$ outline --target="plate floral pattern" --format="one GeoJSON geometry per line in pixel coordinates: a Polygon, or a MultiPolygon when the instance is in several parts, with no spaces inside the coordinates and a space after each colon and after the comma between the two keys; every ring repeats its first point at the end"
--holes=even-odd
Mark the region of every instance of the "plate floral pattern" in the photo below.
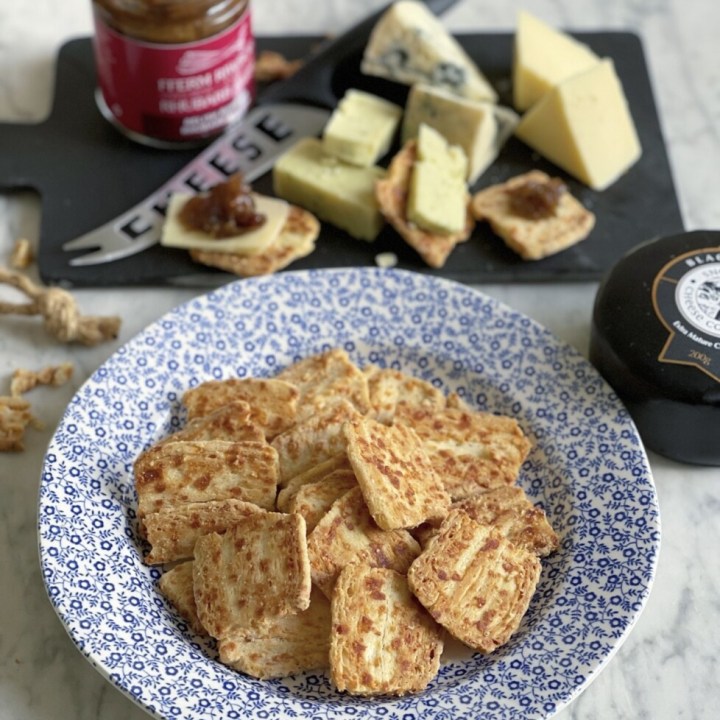
{"type": "Polygon", "coordinates": [[[155,717],[200,720],[215,718],[301,718],[324,720],[370,716],[390,720],[498,720],[550,718],[587,686],[624,640],[645,605],[654,576],[661,539],[657,497],[644,449],[631,419],[611,389],[581,355],[527,317],[470,288],[427,275],[365,268],[295,272],[235,282],[174,309],[134,338],[96,371],[72,399],[47,451],[42,474],[39,503],[39,537],[42,573],[51,602],[78,648],[101,673],[155,717]],[[520,629],[507,645],[487,657],[458,649],[447,653],[438,676],[424,693],[401,698],[364,699],[336,693],[325,674],[306,673],[276,681],[257,681],[220,665],[213,643],[192,634],[155,588],[160,572],[143,564],[143,543],[138,534],[132,465],[139,452],[185,421],[179,400],[186,389],[209,379],[273,374],[295,360],[334,346],[344,347],[356,362],[396,367],[459,394],[475,408],[514,415],[535,445],[521,472],[520,484],[546,511],[561,540],[560,550],[544,561],[541,581],[520,629]]]}

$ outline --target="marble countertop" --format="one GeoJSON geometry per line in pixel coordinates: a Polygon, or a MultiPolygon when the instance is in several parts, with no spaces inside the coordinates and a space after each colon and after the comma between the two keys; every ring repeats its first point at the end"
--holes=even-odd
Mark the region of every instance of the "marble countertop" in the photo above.
{"type": "MultiPolygon", "coordinates": [[[[46,424],[43,430],[29,430],[25,452],[0,457],[0,720],[53,720],[64,717],[80,720],[139,720],[147,715],[105,681],[75,649],[47,600],[38,568],[36,530],[37,487],[44,451],[66,404],[83,381],[117,348],[166,311],[200,292],[186,289],[88,289],[75,293],[82,309],[95,314],[120,314],[124,321],[119,339],[92,349],[61,346],[48,339],[37,321],[21,317],[0,319],[0,394],[5,393],[15,367],[37,368],[70,360],[76,367],[71,383],[59,388],[34,390],[30,397],[35,414],[46,424]]],[[[605,720],[609,719],[703,720],[717,717],[720,686],[720,470],[679,465],[651,453],[650,460],[657,487],[662,517],[662,546],[655,585],[645,609],[630,636],[591,686],[557,717],[565,720],[605,720]]],[[[698,0],[465,0],[445,15],[449,28],[460,31],[512,30],[517,9],[525,8],[556,25],[577,30],[634,30],[642,37],[685,222],[687,229],[720,228],[717,180],[720,163],[720,79],[718,72],[717,30],[720,25],[720,6],[698,0]]],[[[90,0],[37,0],[30,4],[0,0],[0,121],[37,122],[49,111],[53,88],[55,53],[66,39],[91,34],[90,0]]],[[[595,283],[484,285],[482,290],[531,316],[586,354],[595,283]]],[[[253,4],[256,34],[321,34],[339,31],[382,3],[320,0],[312,5],[300,0],[262,0],[253,4]]],[[[18,190],[0,195],[0,265],[6,264],[15,238],[23,236],[37,243],[41,202],[31,191],[18,190]]],[[[13,292],[0,288],[0,299],[19,299],[13,292]]]]}

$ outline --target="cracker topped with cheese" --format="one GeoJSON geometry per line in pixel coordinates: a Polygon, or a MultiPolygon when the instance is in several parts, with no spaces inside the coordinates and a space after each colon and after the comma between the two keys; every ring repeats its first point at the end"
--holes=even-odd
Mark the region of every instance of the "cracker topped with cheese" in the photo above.
{"type": "Polygon", "coordinates": [[[410,221],[408,217],[407,209],[411,178],[417,155],[417,140],[409,140],[391,160],[386,177],[375,184],[375,192],[380,211],[403,239],[417,252],[427,265],[434,268],[442,268],[449,256],[458,243],[466,241],[471,235],[475,222],[468,204],[466,205],[465,222],[461,230],[447,233],[441,233],[425,230],[410,221]]]}

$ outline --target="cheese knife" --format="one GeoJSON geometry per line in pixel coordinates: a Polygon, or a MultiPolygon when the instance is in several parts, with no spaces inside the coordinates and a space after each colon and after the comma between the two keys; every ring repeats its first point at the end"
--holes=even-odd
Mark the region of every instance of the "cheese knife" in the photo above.
{"type": "MultiPolygon", "coordinates": [[[[363,50],[373,28],[385,10],[387,5],[341,35],[327,42],[310,57],[297,73],[287,80],[275,83],[259,96],[255,106],[243,120],[205,148],[189,163],[143,201],[99,227],[63,244],[62,249],[69,253],[85,252],[69,259],[69,265],[78,267],[105,264],[143,252],[159,242],[168,199],[173,192],[200,192],[240,171],[248,182],[253,182],[270,170],[277,158],[302,137],[319,135],[338,101],[336,76],[343,73],[343,63],[363,50]]],[[[427,6],[436,14],[441,14],[458,0],[426,0],[427,6]]]]}

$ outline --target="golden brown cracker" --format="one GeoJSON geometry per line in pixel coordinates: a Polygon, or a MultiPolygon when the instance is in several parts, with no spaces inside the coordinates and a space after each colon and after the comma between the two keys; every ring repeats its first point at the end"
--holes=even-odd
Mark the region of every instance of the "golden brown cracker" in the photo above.
{"type": "Polygon", "coordinates": [[[445,405],[445,397],[442,391],[427,382],[392,368],[382,368],[375,366],[368,366],[364,370],[367,377],[371,411],[376,420],[385,424],[391,424],[397,407],[400,402],[425,409],[442,409],[445,405]]]}
{"type": "Polygon", "coordinates": [[[448,492],[455,501],[497,486],[514,484],[531,445],[514,418],[483,412],[475,412],[452,408],[436,412],[431,412],[399,405],[395,422],[411,426],[422,440],[424,448],[448,492]]]}
{"type": "Polygon", "coordinates": [[[179,615],[187,622],[193,632],[203,635],[207,634],[197,614],[197,609],[194,596],[193,579],[193,561],[190,560],[179,564],[164,573],[158,581],[158,589],[174,607],[179,615]]]}
{"type": "Polygon", "coordinates": [[[134,463],[135,485],[138,497],[138,514],[141,519],[153,512],[190,503],[214,500],[239,499],[269,509],[274,508],[278,475],[278,460],[276,451],[267,443],[210,441],[182,441],[157,445],[142,453],[134,463]]]}
{"type": "Polygon", "coordinates": [[[327,351],[309,356],[297,361],[279,373],[277,378],[293,384],[299,389],[301,394],[298,410],[298,421],[309,418],[320,412],[326,412],[330,406],[344,400],[350,403],[362,414],[366,413],[370,408],[366,376],[351,360],[347,352],[340,348],[333,348],[327,351]]]}
{"type": "Polygon", "coordinates": [[[371,516],[359,487],[349,491],[335,501],[328,512],[323,516],[307,539],[313,581],[329,598],[338,575],[347,564],[357,561],[363,561],[373,566],[392,568],[403,574],[420,551],[420,547],[406,530],[385,531],[378,527],[371,516]]]}
{"type": "Polygon", "coordinates": [[[160,441],[162,443],[182,441],[202,441],[217,440],[237,442],[265,442],[265,434],[263,428],[250,419],[251,409],[249,404],[243,401],[234,401],[220,407],[207,415],[201,416],[189,421],[183,428],[167,436],[160,441]]]}
{"type": "Polygon", "coordinates": [[[386,530],[414,527],[427,520],[444,516],[449,508],[451,500],[424,449],[420,439],[411,427],[402,424],[388,426],[366,417],[360,417],[345,423],[344,430],[347,441],[347,454],[372,517],[379,526],[386,530]]]}
{"type": "Polygon", "coordinates": [[[244,401],[250,406],[250,420],[263,428],[266,437],[270,439],[293,425],[296,418],[299,390],[292,385],[274,378],[232,378],[227,380],[207,381],[185,392],[182,401],[187,409],[189,420],[208,415],[231,402],[244,401]]]}
{"type": "Polygon", "coordinates": [[[269,621],[267,625],[250,637],[242,635],[221,640],[218,644],[220,660],[235,669],[257,678],[265,679],[281,677],[305,671],[326,669],[329,665],[329,656],[331,613],[329,600],[316,588],[312,588],[309,607],[301,612],[286,615],[269,621]]]}
{"type": "Polygon", "coordinates": [[[333,471],[323,478],[315,482],[305,484],[298,489],[288,503],[287,511],[301,514],[305,518],[308,534],[312,531],[323,516],[328,512],[335,501],[348,491],[357,486],[357,480],[354,472],[350,469],[339,469],[333,471]]]}
{"type": "Polygon", "coordinates": [[[547,217],[537,218],[524,217],[515,211],[512,204],[512,193],[529,181],[544,183],[552,179],[540,170],[534,170],[517,176],[503,183],[491,186],[478,192],[472,197],[471,210],[478,221],[488,221],[494,233],[501,237],[508,247],[526,260],[537,260],[554,254],[573,246],[587,237],[595,226],[595,215],[584,207],[569,191],[563,192],[553,213],[547,217]]]}
{"type": "Polygon", "coordinates": [[[417,155],[417,144],[415,140],[409,140],[391,161],[385,178],[377,181],[375,193],[380,211],[386,219],[409,245],[414,248],[425,262],[434,269],[443,267],[448,257],[458,243],[466,241],[470,236],[475,224],[468,197],[468,207],[466,225],[462,232],[451,234],[443,234],[427,232],[407,220],[407,200],[411,174],[417,155]]]}
{"type": "Polygon", "coordinates": [[[344,422],[358,414],[354,406],[346,400],[342,399],[335,404],[329,406],[274,438],[271,445],[278,452],[280,472],[280,485],[284,487],[292,478],[297,476],[327,460],[344,453],[346,444],[342,428],[344,422]]]}
{"type": "Polygon", "coordinates": [[[211,532],[222,533],[232,526],[240,519],[263,510],[255,504],[233,499],[215,501],[197,502],[169,508],[163,511],[150,514],[144,517],[145,536],[152,548],[144,560],[149,564],[162,564],[193,557],[195,543],[200,536],[211,532]]]}
{"type": "Polygon", "coordinates": [[[304,519],[300,515],[262,512],[241,519],[223,535],[213,533],[202,536],[195,545],[194,564],[194,588],[198,617],[211,636],[221,640],[234,636],[251,636],[258,629],[283,616],[303,611],[309,606],[311,585],[304,519]]]}
{"type": "Polygon", "coordinates": [[[452,506],[463,511],[480,524],[490,525],[496,528],[515,545],[532,551],[542,557],[549,555],[559,547],[559,538],[548,521],[544,511],[532,503],[522,488],[515,486],[497,487],[470,497],[456,503],[452,506]]]}
{"type": "Polygon", "coordinates": [[[284,512],[288,512],[288,507],[290,502],[299,489],[305,485],[319,481],[336,470],[351,469],[345,452],[344,451],[318,463],[297,475],[293,476],[278,493],[276,504],[277,509],[284,512]]]}
{"type": "Polygon", "coordinates": [[[540,561],[535,553],[515,546],[495,528],[481,525],[461,510],[454,509],[450,512],[436,535],[408,570],[408,580],[411,590],[432,616],[454,636],[470,647],[481,652],[489,653],[505,643],[518,628],[533,596],[541,571],[540,561]]]}
{"type": "Polygon", "coordinates": [[[390,569],[375,568],[363,563],[355,563],[345,568],[339,576],[334,588],[332,600],[332,628],[330,650],[330,667],[332,680],[338,690],[358,695],[402,695],[423,690],[438,673],[443,646],[443,630],[410,593],[406,576],[390,569]]]}

